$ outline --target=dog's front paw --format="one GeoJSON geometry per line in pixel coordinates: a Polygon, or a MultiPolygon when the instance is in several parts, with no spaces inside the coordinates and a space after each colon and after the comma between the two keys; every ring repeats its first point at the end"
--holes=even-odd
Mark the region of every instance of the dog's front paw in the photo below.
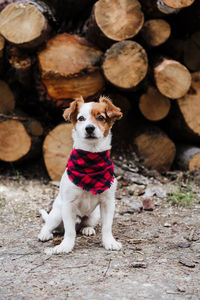
{"type": "Polygon", "coordinates": [[[68,253],[72,251],[74,246],[74,243],[70,242],[68,243],[63,241],[61,244],[56,246],[52,248],[47,248],[44,250],[45,254],[49,255],[56,254],[68,253]]]}
{"type": "Polygon", "coordinates": [[[120,250],[122,248],[122,244],[119,242],[117,242],[114,238],[111,238],[103,240],[103,245],[106,250],[120,250]]]}
{"type": "Polygon", "coordinates": [[[96,234],[95,229],[92,227],[84,227],[84,229],[83,227],[81,231],[82,235],[88,236],[91,236],[96,234]]]}
{"type": "Polygon", "coordinates": [[[53,234],[50,232],[45,230],[41,230],[40,234],[38,235],[38,239],[43,242],[46,241],[51,240],[49,239],[53,239],[53,234]]]}

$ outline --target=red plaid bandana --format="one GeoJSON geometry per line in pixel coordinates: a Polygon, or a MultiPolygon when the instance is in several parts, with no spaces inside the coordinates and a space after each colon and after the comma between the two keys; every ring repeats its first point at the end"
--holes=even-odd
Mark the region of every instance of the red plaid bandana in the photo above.
{"type": "Polygon", "coordinates": [[[97,152],[92,152],[74,149],[72,150],[67,166],[67,173],[71,181],[76,185],[87,191],[89,191],[94,194],[98,194],[103,192],[108,189],[111,185],[114,179],[114,167],[112,162],[110,158],[109,151],[97,152]]]}

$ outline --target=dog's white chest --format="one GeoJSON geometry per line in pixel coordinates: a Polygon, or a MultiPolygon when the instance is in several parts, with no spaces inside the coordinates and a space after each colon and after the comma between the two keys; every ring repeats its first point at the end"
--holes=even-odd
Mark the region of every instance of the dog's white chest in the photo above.
{"type": "Polygon", "coordinates": [[[96,207],[99,203],[99,197],[96,195],[94,195],[90,192],[82,191],[82,192],[79,199],[77,199],[78,205],[77,204],[78,215],[82,217],[85,216],[89,216],[91,213],[96,207]]]}

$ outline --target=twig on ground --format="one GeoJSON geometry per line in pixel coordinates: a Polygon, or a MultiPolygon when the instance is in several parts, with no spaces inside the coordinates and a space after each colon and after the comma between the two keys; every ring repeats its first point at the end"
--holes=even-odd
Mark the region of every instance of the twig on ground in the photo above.
{"type": "Polygon", "coordinates": [[[44,261],[43,259],[42,263],[35,266],[28,271],[28,273],[29,273],[39,267],[43,265],[44,265],[45,262],[51,258],[51,256],[47,257],[44,261]]]}
{"type": "Polygon", "coordinates": [[[111,260],[113,259],[110,259],[106,270],[104,274],[103,273],[103,277],[107,277],[106,276],[111,264],[111,260]]]}

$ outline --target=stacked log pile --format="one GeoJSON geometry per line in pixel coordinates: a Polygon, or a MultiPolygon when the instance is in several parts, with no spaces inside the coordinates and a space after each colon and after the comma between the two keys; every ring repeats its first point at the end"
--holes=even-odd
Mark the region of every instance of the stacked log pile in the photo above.
{"type": "Polygon", "coordinates": [[[64,169],[73,144],[71,136],[72,124],[63,123],[62,115],[63,110],[75,98],[81,96],[87,101],[96,101],[101,94],[109,95],[114,103],[122,109],[125,117],[114,126],[114,151],[118,144],[132,144],[145,167],[163,172],[170,170],[174,165],[179,168],[192,170],[200,167],[200,17],[200,2],[196,0],[88,0],[74,1],[48,0],[44,1],[30,0],[0,0],[0,161],[16,162],[42,155],[50,178],[58,181],[64,169]]]}

